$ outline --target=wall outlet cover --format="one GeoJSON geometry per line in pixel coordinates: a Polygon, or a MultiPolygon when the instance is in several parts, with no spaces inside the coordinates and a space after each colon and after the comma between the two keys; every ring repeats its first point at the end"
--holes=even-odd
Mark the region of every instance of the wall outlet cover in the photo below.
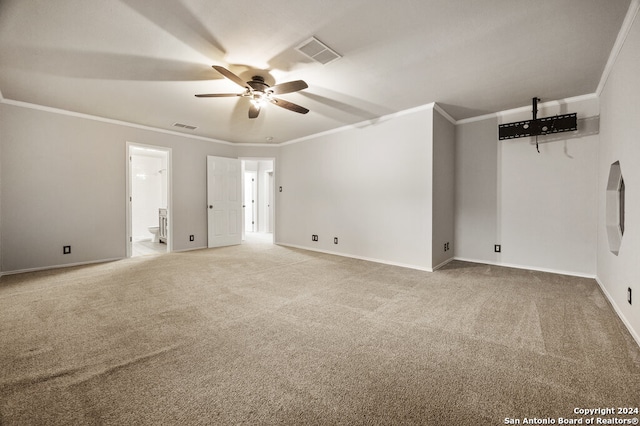
{"type": "Polygon", "coordinates": [[[499,244],[495,244],[494,247],[494,252],[499,253],[501,252],[501,245],[499,244]]]}
{"type": "Polygon", "coordinates": [[[63,246],[63,254],[70,254],[71,252],[71,246],[63,246]]]}
{"type": "Polygon", "coordinates": [[[189,237],[189,241],[194,241],[194,235],[190,235],[189,237]]]}

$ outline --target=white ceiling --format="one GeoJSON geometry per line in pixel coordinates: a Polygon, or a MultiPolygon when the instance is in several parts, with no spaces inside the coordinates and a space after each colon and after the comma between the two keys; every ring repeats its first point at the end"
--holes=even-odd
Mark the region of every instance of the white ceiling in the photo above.
{"type": "Polygon", "coordinates": [[[242,0],[0,0],[0,91],[4,98],[234,142],[253,143],[283,142],[436,101],[456,120],[528,105],[533,96],[549,101],[595,92],[631,0],[348,0],[276,0],[261,2],[242,0]],[[193,94],[243,91],[210,67],[223,65],[248,81],[255,74],[265,76],[270,83],[304,79],[310,88],[280,97],[312,110],[304,116],[270,105],[254,120],[247,119],[248,100],[243,98],[196,98],[193,94]],[[343,56],[326,66],[313,62],[293,48],[313,35],[343,56]],[[176,122],[199,127],[194,131],[171,127],[176,122]]]}

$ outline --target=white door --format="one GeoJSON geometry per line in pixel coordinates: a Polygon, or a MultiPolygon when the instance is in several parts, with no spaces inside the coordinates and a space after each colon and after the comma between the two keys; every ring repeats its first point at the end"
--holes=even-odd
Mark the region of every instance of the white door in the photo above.
{"type": "Polygon", "coordinates": [[[242,221],[241,178],[241,162],[237,159],[211,156],[207,156],[207,200],[208,222],[208,248],[241,244],[242,221]]]}

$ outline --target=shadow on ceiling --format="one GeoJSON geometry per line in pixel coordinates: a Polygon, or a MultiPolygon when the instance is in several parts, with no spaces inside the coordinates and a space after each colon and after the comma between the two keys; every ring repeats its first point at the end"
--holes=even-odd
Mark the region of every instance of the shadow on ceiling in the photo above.
{"type": "Polygon", "coordinates": [[[22,70],[69,77],[92,79],[145,81],[188,81],[213,80],[223,78],[209,66],[199,63],[157,58],[126,54],[99,52],[92,52],[55,48],[37,48],[24,46],[2,54],[13,67],[22,70]]]}
{"type": "Polygon", "coordinates": [[[308,90],[297,92],[300,95],[312,101],[313,105],[307,106],[312,111],[327,117],[346,124],[352,124],[359,121],[375,120],[381,116],[396,112],[388,108],[374,104],[368,103],[359,99],[342,94],[338,92],[316,86],[308,90]]]}
{"type": "Polygon", "coordinates": [[[213,61],[220,61],[224,56],[226,52],[224,48],[199,19],[187,8],[179,1],[173,1],[163,2],[161,7],[155,2],[143,2],[135,0],[120,0],[125,4],[161,29],[167,32],[213,61]]]}

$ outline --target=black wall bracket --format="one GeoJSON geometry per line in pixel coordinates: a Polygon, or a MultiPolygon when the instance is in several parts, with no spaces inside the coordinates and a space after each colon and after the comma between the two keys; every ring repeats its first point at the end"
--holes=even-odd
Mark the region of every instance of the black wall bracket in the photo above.
{"type": "Polygon", "coordinates": [[[575,113],[558,115],[537,119],[537,104],[540,99],[534,97],[532,100],[533,111],[533,119],[503,124],[499,124],[499,140],[511,139],[523,137],[537,136],[577,130],[577,114],[575,113]]]}

